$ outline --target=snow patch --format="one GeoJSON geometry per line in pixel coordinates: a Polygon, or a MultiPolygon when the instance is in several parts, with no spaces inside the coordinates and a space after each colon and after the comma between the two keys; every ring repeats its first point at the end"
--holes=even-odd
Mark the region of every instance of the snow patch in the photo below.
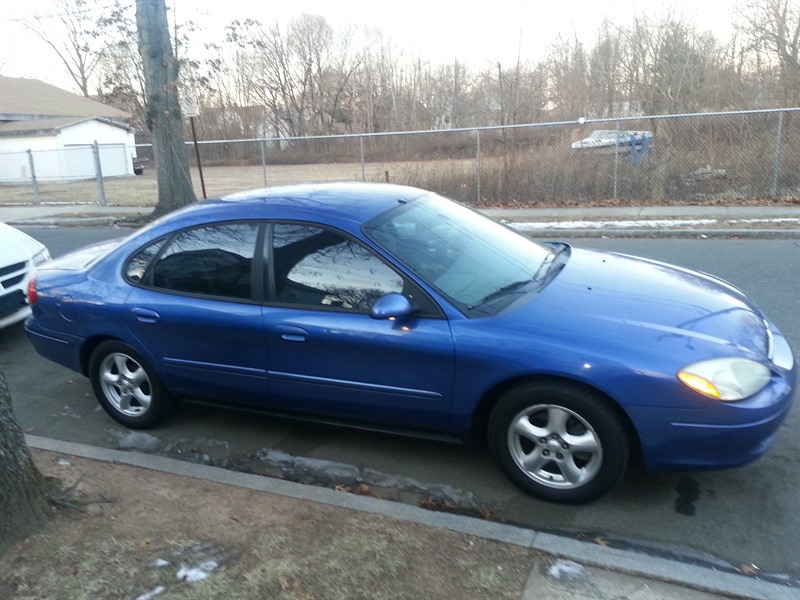
{"type": "MultiPolygon", "coordinates": [[[[581,229],[630,229],[634,228],[647,229],[665,229],[683,227],[707,226],[720,224],[720,219],[705,218],[701,219],[650,219],[628,220],[581,220],[537,222],[513,222],[503,221],[519,231],[536,231],[558,229],[566,230],[581,229]]],[[[729,224],[800,224],[800,218],[785,217],[787,218],[767,218],[735,219],[724,221],[729,224]]]]}
{"type": "Polygon", "coordinates": [[[587,220],[546,222],[522,222],[509,224],[514,228],[521,231],[531,231],[551,229],[611,229],[634,228],[665,228],[710,225],[718,224],[718,219],[667,219],[659,220],[651,219],[649,220],[627,220],[591,221],[587,220]]]}
{"type": "Polygon", "coordinates": [[[800,223],[800,218],[794,218],[788,217],[786,218],[774,218],[770,219],[764,218],[745,219],[731,220],[728,222],[732,223],[800,223]]]}
{"type": "Polygon", "coordinates": [[[148,565],[152,568],[162,568],[170,565],[170,562],[163,559],[157,559],[148,565]]]}
{"type": "Polygon", "coordinates": [[[148,592],[137,597],[135,600],[151,600],[162,593],[167,589],[163,586],[159,586],[148,592]]]}
{"type": "Polygon", "coordinates": [[[548,567],[547,575],[552,578],[558,580],[564,580],[573,581],[578,580],[584,577],[586,573],[585,568],[580,564],[573,561],[565,560],[558,560],[548,567]]]}
{"type": "Polygon", "coordinates": [[[137,432],[121,432],[112,430],[110,433],[118,449],[127,450],[137,450],[143,452],[155,452],[163,445],[160,439],[147,433],[137,432]]]}
{"type": "Polygon", "coordinates": [[[213,571],[219,567],[219,563],[214,560],[207,560],[194,567],[182,566],[176,574],[177,579],[190,583],[195,583],[203,580],[209,577],[213,571]]]}

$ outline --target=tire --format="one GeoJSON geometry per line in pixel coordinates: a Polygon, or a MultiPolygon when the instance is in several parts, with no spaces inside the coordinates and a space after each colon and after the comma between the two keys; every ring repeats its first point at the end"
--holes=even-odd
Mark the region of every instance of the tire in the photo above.
{"type": "Polygon", "coordinates": [[[109,416],[121,424],[133,429],[143,429],[151,427],[165,419],[172,411],[173,401],[155,376],[153,371],[142,357],[129,345],[116,341],[107,341],[99,345],[92,355],[90,362],[90,378],[94,392],[100,404],[109,416]]]}
{"type": "Polygon", "coordinates": [[[611,491],[624,477],[629,461],[630,447],[626,429],[606,401],[588,390],[565,382],[534,382],[511,390],[498,401],[489,419],[489,447],[498,465],[511,482],[527,493],[547,501],[570,504],[579,504],[595,500],[611,491]]]}

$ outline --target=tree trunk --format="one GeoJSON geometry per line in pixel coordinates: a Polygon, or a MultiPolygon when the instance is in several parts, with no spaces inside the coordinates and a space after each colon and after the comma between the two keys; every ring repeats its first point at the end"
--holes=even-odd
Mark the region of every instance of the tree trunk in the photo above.
{"type": "Polygon", "coordinates": [[[179,82],[178,75],[179,65],[174,55],[170,40],[165,0],[136,0],[136,19],[139,36],[139,51],[143,61],[147,109],[146,116],[148,126],[152,134],[154,158],[156,165],[158,192],[158,202],[152,216],[157,217],[196,201],[183,140],[182,121],[178,90],[179,82]]]}
{"type": "Polygon", "coordinates": [[[47,517],[47,481],[35,465],[25,442],[23,433],[15,418],[11,396],[4,373],[0,371],[0,553],[9,548],[12,544],[25,538],[42,526],[47,517]]]}

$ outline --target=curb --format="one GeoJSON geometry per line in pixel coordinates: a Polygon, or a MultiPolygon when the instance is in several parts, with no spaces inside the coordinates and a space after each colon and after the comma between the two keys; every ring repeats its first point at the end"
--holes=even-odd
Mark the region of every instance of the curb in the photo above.
{"type": "Polygon", "coordinates": [[[115,450],[30,435],[25,435],[29,447],[111,463],[127,465],[210,481],[387,517],[470,535],[534,550],[587,565],[727,596],[760,600],[797,600],[798,589],[739,575],[630,551],[600,546],[534,530],[449,513],[433,512],[419,507],[256,475],[248,474],[139,452],[115,450]]]}

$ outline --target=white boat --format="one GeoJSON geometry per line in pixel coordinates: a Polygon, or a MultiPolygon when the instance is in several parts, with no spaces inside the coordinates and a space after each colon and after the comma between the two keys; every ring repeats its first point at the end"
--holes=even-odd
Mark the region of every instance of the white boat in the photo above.
{"type": "Polygon", "coordinates": [[[617,130],[595,130],[587,137],[571,144],[572,149],[581,150],[593,150],[604,153],[612,153],[617,152],[626,153],[652,147],[653,135],[652,131],[636,130],[621,131],[617,130]]]}

